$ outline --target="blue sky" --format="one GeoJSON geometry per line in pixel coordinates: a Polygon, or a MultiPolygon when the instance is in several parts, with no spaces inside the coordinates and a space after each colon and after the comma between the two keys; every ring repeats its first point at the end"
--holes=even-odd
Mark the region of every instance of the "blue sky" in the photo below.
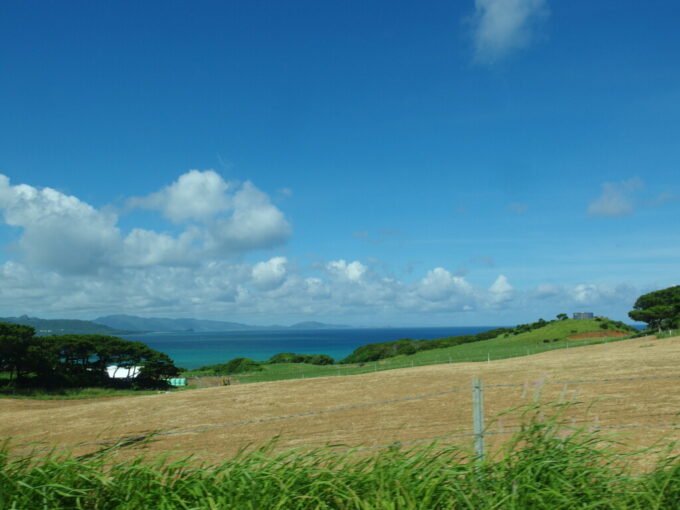
{"type": "Polygon", "coordinates": [[[362,325],[491,325],[524,322],[565,312],[592,311],[623,320],[640,293],[677,284],[680,249],[680,68],[678,64],[680,7],[673,2],[514,0],[327,2],[178,2],[48,2],[8,0],[0,4],[0,315],[87,318],[113,313],[210,318],[261,324],[314,320],[362,325]]]}

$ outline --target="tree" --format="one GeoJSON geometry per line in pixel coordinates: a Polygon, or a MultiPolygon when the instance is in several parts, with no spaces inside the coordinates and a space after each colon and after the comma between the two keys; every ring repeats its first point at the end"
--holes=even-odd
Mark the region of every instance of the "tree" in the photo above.
{"type": "Polygon", "coordinates": [[[147,348],[148,352],[144,353],[145,357],[140,373],[137,379],[139,384],[143,386],[150,386],[152,387],[166,385],[165,379],[179,375],[179,369],[175,366],[173,362],[166,354],[147,348]]]}
{"type": "Polygon", "coordinates": [[[0,371],[10,372],[10,380],[19,384],[46,387],[101,386],[116,384],[108,375],[106,366],[113,365],[124,368],[141,367],[139,378],[140,384],[148,385],[162,385],[164,379],[175,376],[180,372],[167,355],[153,349],[142,343],[105,335],[68,335],[44,337],[36,337],[33,327],[0,322],[0,371]]]}
{"type": "Polygon", "coordinates": [[[9,372],[10,376],[10,380],[14,377],[21,379],[31,371],[31,364],[28,359],[35,354],[32,348],[36,345],[35,336],[35,331],[33,327],[6,323],[0,323],[0,369],[9,372]]]}
{"type": "Polygon", "coordinates": [[[658,330],[676,328],[680,326],[680,285],[648,293],[641,296],[637,299],[633,307],[633,310],[629,312],[629,317],[636,321],[646,322],[649,328],[658,330]]]}
{"type": "Polygon", "coordinates": [[[556,318],[559,320],[566,320],[568,318],[567,314],[563,313],[559,313],[561,314],[557,314],[556,318]]]}

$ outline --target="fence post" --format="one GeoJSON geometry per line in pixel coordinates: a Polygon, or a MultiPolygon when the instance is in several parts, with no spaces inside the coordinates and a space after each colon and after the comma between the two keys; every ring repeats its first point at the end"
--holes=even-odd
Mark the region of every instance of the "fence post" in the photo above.
{"type": "Polygon", "coordinates": [[[475,440],[475,450],[478,461],[484,461],[484,424],[483,401],[483,388],[481,380],[477,378],[473,378],[473,429],[475,440]]]}

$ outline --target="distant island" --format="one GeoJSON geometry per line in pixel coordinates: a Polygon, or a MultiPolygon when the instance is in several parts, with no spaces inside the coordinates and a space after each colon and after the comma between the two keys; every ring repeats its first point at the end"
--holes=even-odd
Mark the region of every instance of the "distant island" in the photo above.
{"type": "Polygon", "coordinates": [[[259,330],[280,330],[284,329],[299,330],[339,329],[350,328],[346,325],[330,324],[313,321],[298,322],[289,326],[278,325],[260,326],[250,325],[234,322],[185,318],[176,319],[172,318],[147,318],[129,315],[113,315],[97,318],[91,321],[68,319],[44,319],[23,315],[19,317],[0,317],[0,322],[31,326],[36,330],[36,334],[40,336],[71,334],[99,334],[116,336],[121,334],[160,332],[209,332],[259,330]]]}

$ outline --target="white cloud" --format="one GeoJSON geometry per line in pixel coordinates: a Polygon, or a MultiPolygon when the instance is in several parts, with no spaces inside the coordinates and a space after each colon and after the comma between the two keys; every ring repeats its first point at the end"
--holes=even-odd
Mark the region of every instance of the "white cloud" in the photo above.
{"type": "Polygon", "coordinates": [[[166,234],[143,229],[135,228],[124,238],[120,264],[124,266],[176,265],[184,265],[197,258],[196,250],[193,245],[193,236],[191,231],[184,232],[176,238],[166,234]]]}
{"type": "Polygon", "coordinates": [[[628,215],[632,213],[634,208],[633,194],[644,186],[641,179],[637,178],[633,178],[619,182],[606,182],[602,184],[603,191],[601,195],[590,204],[588,208],[588,213],[594,216],[617,217],[628,215]]]}
{"type": "Polygon", "coordinates": [[[192,170],[179,177],[177,181],[157,192],[145,197],[131,199],[128,204],[133,207],[139,207],[160,210],[167,218],[176,223],[188,220],[207,220],[230,208],[230,198],[227,192],[234,185],[224,181],[222,177],[212,170],[203,171],[192,170]]]}
{"type": "Polygon", "coordinates": [[[592,284],[579,284],[570,289],[570,296],[575,303],[585,305],[600,305],[619,300],[622,296],[630,300],[630,288],[624,285],[614,286],[603,284],[592,284]]]}
{"type": "Polygon", "coordinates": [[[533,39],[537,26],[547,17],[548,13],[547,5],[545,0],[475,0],[474,31],[475,59],[480,62],[490,63],[500,59],[512,52],[526,47],[533,39]]]}
{"type": "Polygon", "coordinates": [[[270,290],[280,287],[286,278],[286,269],[287,259],[284,257],[274,257],[267,261],[263,262],[259,262],[254,265],[252,271],[252,283],[258,288],[264,290],[270,290]]]}
{"type": "Polygon", "coordinates": [[[320,279],[315,277],[311,277],[304,280],[305,290],[310,297],[314,299],[320,299],[329,298],[331,294],[328,285],[320,279]]]}
{"type": "Polygon", "coordinates": [[[287,240],[291,233],[291,227],[280,210],[270,203],[269,197],[248,181],[233,196],[233,214],[227,217],[219,218],[207,225],[206,236],[206,247],[215,254],[229,254],[263,248],[269,248],[280,244],[287,240]]]}
{"type": "Polygon", "coordinates": [[[194,265],[207,260],[239,255],[254,250],[273,247],[286,241],[290,234],[290,226],[281,211],[270,203],[268,196],[248,181],[241,186],[226,184],[216,173],[191,171],[183,175],[173,184],[146,198],[130,200],[133,206],[150,206],[151,202],[173,221],[194,219],[201,220],[199,224],[189,223],[178,235],[135,227],[125,235],[118,226],[119,216],[109,208],[98,210],[74,196],[70,196],[50,188],[39,189],[25,184],[12,185],[6,176],[0,174],[0,210],[6,224],[20,229],[20,235],[15,247],[22,260],[32,266],[55,270],[61,273],[92,273],[112,267],[140,267],[156,265],[194,265]],[[227,196],[226,191],[234,188],[233,194],[227,196]]]}
{"type": "Polygon", "coordinates": [[[570,286],[551,284],[541,284],[526,293],[526,299],[540,307],[541,305],[553,309],[558,306],[567,311],[583,311],[590,308],[601,313],[603,309],[619,308],[630,309],[632,304],[642,291],[627,284],[620,284],[614,285],[602,283],[581,283],[570,286]]]}
{"type": "Polygon", "coordinates": [[[11,186],[8,178],[3,175],[0,181],[0,207],[3,212],[5,224],[23,229],[17,245],[23,256],[29,263],[41,266],[57,268],[70,272],[87,272],[95,270],[102,265],[108,265],[117,258],[119,249],[120,233],[116,225],[117,219],[115,215],[96,210],[92,207],[73,196],[69,196],[50,188],[39,189],[26,185],[11,186]]]}
{"type": "Polygon", "coordinates": [[[177,181],[157,192],[144,197],[136,197],[129,200],[127,205],[131,208],[145,208],[161,211],[166,218],[177,224],[187,223],[184,242],[191,240],[190,245],[203,244],[204,255],[217,256],[228,256],[253,250],[273,247],[286,241],[291,233],[290,225],[281,211],[271,203],[269,196],[248,181],[240,185],[234,182],[227,182],[213,170],[204,171],[192,170],[179,177],[177,181]]]}
{"type": "Polygon", "coordinates": [[[471,293],[471,287],[462,277],[454,276],[448,271],[440,267],[435,268],[435,269],[428,271],[427,275],[419,282],[417,291],[420,296],[430,301],[441,301],[449,299],[455,295],[465,295],[471,293]]]}
{"type": "MultiPolygon", "coordinates": [[[[18,229],[20,235],[8,257],[19,256],[0,265],[0,307],[8,313],[89,318],[110,313],[128,313],[140,315],[177,315],[220,318],[258,316],[261,323],[269,318],[305,314],[318,317],[362,316],[375,321],[399,320],[409,313],[440,315],[447,318],[471,310],[497,319],[505,311],[514,314],[546,310],[552,313],[587,308],[596,311],[613,307],[630,306],[637,294],[634,288],[588,282],[569,287],[546,284],[525,292],[514,288],[503,274],[499,275],[489,287],[474,283],[442,266],[432,268],[419,277],[392,278],[379,260],[365,261],[337,259],[302,268],[297,261],[269,254],[258,261],[250,251],[282,242],[291,230],[282,212],[271,204],[268,196],[250,183],[228,186],[228,209],[212,208],[212,216],[193,211],[182,228],[170,224],[171,232],[137,226],[125,233],[118,224],[119,217],[108,209],[99,210],[77,198],[49,188],[40,189],[25,185],[12,186],[5,176],[0,175],[0,210],[6,223],[18,229]]],[[[492,260],[480,259],[486,268],[493,266],[492,260]]]]}
{"type": "Polygon", "coordinates": [[[496,305],[503,304],[513,299],[514,295],[514,288],[510,284],[504,275],[499,275],[489,289],[491,302],[496,305]]]}
{"type": "Polygon", "coordinates": [[[340,279],[352,282],[360,282],[366,273],[368,268],[358,261],[354,261],[348,264],[346,261],[341,259],[342,260],[332,261],[327,264],[326,268],[330,274],[340,279]]]}

